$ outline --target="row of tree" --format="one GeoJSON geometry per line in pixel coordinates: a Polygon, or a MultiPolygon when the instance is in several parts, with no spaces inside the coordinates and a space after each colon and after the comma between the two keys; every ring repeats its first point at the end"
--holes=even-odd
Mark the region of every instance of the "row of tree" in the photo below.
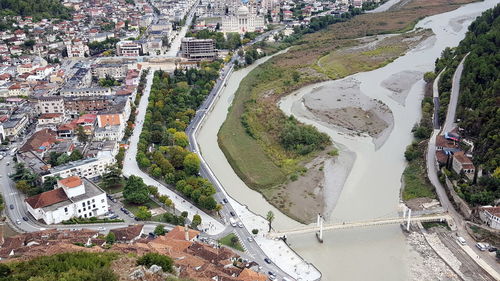
{"type": "Polygon", "coordinates": [[[140,167],[148,171],[152,176],[175,186],[177,190],[203,208],[210,210],[217,209],[217,204],[213,196],[215,190],[209,182],[198,176],[200,161],[196,154],[186,149],[189,144],[188,138],[184,131],[198,108],[212,89],[214,82],[218,77],[218,72],[221,67],[221,62],[202,63],[199,69],[175,70],[172,76],[162,71],[157,71],[154,75],[148,106],[143,127],[138,146],[137,162],[140,167]]]}

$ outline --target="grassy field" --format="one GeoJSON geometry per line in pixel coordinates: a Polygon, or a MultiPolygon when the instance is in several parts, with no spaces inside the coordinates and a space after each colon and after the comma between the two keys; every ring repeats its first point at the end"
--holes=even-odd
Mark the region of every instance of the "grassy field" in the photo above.
{"type": "Polygon", "coordinates": [[[433,186],[429,183],[427,178],[423,160],[419,158],[408,163],[408,166],[404,169],[403,175],[404,187],[402,193],[403,200],[410,200],[410,199],[426,197],[428,198],[435,199],[436,197],[435,191],[433,186]]]}
{"type": "Polygon", "coordinates": [[[244,252],[244,250],[238,238],[234,233],[231,233],[224,237],[219,240],[219,244],[220,243],[227,246],[242,252],[244,252]],[[234,244],[232,243],[231,240],[235,236],[238,240],[239,241],[234,244]]]}
{"type": "Polygon", "coordinates": [[[122,202],[124,205],[124,207],[135,215],[137,215],[138,210],[139,212],[139,207],[141,206],[145,206],[149,209],[152,209],[160,207],[158,204],[150,199],[149,201],[144,204],[139,205],[135,204],[133,204],[123,201],[122,202]]]}
{"type": "Polygon", "coordinates": [[[346,22],[334,24],[321,31],[306,35],[285,53],[272,58],[252,71],[241,83],[237,91],[226,120],[218,134],[220,147],[235,171],[248,186],[261,192],[273,205],[279,206],[265,194],[272,194],[271,190],[287,182],[289,177],[302,169],[303,164],[315,157],[315,153],[304,156],[291,153],[283,148],[279,141],[287,117],[279,109],[276,104],[281,97],[308,84],[349,75],[383,66],[406,51],[407,47],[393,44],[382,45],[378,48],[357,53],[351,56],[340,55],[339,50],[363,44],[358,38],[369,35],[395,33],[411,29],[420,18],[452,10],[458,8],[458,4],[474,2],[470,0],[413,0],[398,9],[380,13],[360,15],[346,22]],[[365,62],[369,57],[371,62],[365,62]]]}

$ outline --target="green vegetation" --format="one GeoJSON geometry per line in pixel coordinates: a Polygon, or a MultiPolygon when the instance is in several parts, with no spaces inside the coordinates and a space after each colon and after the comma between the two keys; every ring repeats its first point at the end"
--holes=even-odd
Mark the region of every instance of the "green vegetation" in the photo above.
{"type": "Polygon", "coordinates": [[[193,214],[193,218],[192,221],[191,226],[193,229],[197,229],[198,226],[202,223],[202,219],[200,215],[199,214],[195,214],[194,216],[193,214]]]}
{"type": "Polygon", "coordinates": [[[70,155],[66,154],[67,153],[50,152],[49,155],[48,163],[53,167],[65,164],[70,162],[79,160],[83,159],[83,154],[78,150],[76,149],[72,151],[70,155]]]}
{"type": "Polygon", "coordinates": [[[424,163],[422,158],[418,158],[409,162],[403,173],[403,177],[404,187],[402,192],[402,196],[405,201],[416,198],[422,198],[424,197],[433,199],[437,197],[436,196],[434,188],[430,182],[428,181],[424,163]]]}
{"type": "Polygon", "coordinates": [[[14,173],[10,176],[12,180],[16,183],[16,188],[20,191],[29,196],[32,196],[49,190],[44,190],[45,185],[40,185],[40,178],[37,174],[33,173],[30,169],[26,167],[21,163],[17,163],[14,168],[14,173]]]}
{"type": "Polygon", "coordinates": [[[158,236],[161,236],[166,234],[167,232],[164,227],[164,225],[157,225],[155,228],[153,233],[158,236]]]}
{"type": "Polygon", "coordinates": [[[429,229],[434,228],[432,227],[444,228],[448,230],[451,230],[447,222],[422,222],[423,227],[428,230],[429,229]]]}
{"type": "Polygon", "coordinates": [[[186,35],[186,37],[194,37],[198,39],[214,39],[216,44],[216,49],[223,49],[234,50],[241,46],[242,42],[238,33],[227,33],[225,38],[223,32],[218,32],[210,31],[205,29],[199,31],[195,33],[189,31],[186,35]]]}
{"type": "Polygon", "coordinates": [[[116,239],[116,237],[114,233],[110,231],[106,236],[105,238],[106,242],[106,244],[110,244],[111,245],[115,243],[116,239]]]}
{"type": "Polygon", "coordinates": [[[244,249],[239,241],[238,237],[233,233],[231,233],[226,236],[222,238],[218,241],[220,244],[228,246],[239,251],[244,252],[244,249]]]}
{"type": "Polygon", "coordinates": [[[174,214],[168,213],[164,213],[164,214],[153,217],[152,220],[156,221],[163,222],[175,225],[179,225],[183,226],[184,225],[186,220],[186,216],[178,216],[174,214]]]}
{"type": "Polygon", "coordinates": [[[217,204],[213,197],[215,190],[207,180],[198,176],[200,161],[196,155],[185,148],[189,143],[184,131],[200,105],[211,90],[218,75],[218,71],[222,66],[220,62],[202,63],[200,69],[175,70],[173,77],[162,71],[155,72],[143,129],[138,146],[138,152],[136,158],[140,167],[148,172],[154,177],[176,186],[176,189],[199,206],[208,210],[214,210],[217,204]]]}
{"type": "Polygon", "coordinates": [[[125,188],[124,186],[123,196],[128,203],[137,204],[141,204],[146,203],[149,199],[149,191],[146,184],[144,183],[142,178],[134,175],[131,175],[126,181],[125,188]]]}
{"type": "Polygon", "coordinates": [[[174,273],[173,265],[174,263],[172,259],[170,257],[156,253],[149,253],[145,254],[137,260],[137,265],[143,265],[147,267],[148,268],[152,266],[152,265],[156,265],[160,266],[163,270],[164,272],[173,273],[174,273]]]}
{"type": "Polygon", "coordinates": [[[110,51],[110,53],[114,53],[115,44],[120,40],[116,38],[107,38],[107,39],[101,42],[93,41],[95,42],[90,42],[88,45],[90,51],[90,55],[96,55],[102,53],[106,51],[110,51]]]}
{"type": "Polygon", "coordinates": [[[113,193],[117,193],[123,191],[123,189],[125,182],[122,176],[122,171],[119,166],[118,166],[119,161],[117,164],[110,166],[107,167],[106,172],[102,177],[100,187],[108,193],[112,194],[113,193]]]}
{"type": "Polygon", "coordinates": [[[472,160],[477,170],[482,168],[483,176],[470,182],[462,177],[458,177],[457,193],[472,205],[492,205],[496,199],[500,198],[500,133],[500,116],[497,104],[500,91],[500,67],[498,63],[498,55],[500,48],[497,39],[500,35],[500,4],[493,9],[487,10],[471,24],[465,37],[455,49],[447,48],[436,62],[436,73],[446,66],[446,70],[442,75],[439,85],[440,95],[440,104],[445,106],[440,112],[440,118],[444,118],[451,88],[452,78],[454,72],[459,63],[468,52],[469,54],[464,63],[464,68],[460,82],[460,93],[457,111],[457,119],[460,119],[459,126],[465,130],[461,133],[464,137],[474,142],[474,156],[472,160]]]}
{"type": "Polygon", "coordinates": [[[138,210],[135,215],[136,215],[137,219],[144,221],[151,219],[152,215],[148,208],[145,206],[140,206],[139,205],[138,210]]]}
{"type": "Polygon", "coordinates": [[[113,78],[108,75],[106,75],[106,77],[98,80],[100,81],[98,81],[99,86],[104,87],[108,87],[119,86],[120,84],[120,82],[113,78]]]}
{"type": "Polygon", "coordinates": [[[150,198],[148,198],[148,200],[143,203],[139,204],[136,204],[124,201],[124,207],[128,210],[133,214],[139,218],[141,217],[145,217],[146,218],[141,220],[147,220],[151,219],[151,215],[149,211],[150,209],[154,209],[160,207],[157,203],[150,198]],[[145,208],[140,208],[143,207],[145,208]]]}
{"type": "MultiPolygon", "coordinates": [[[[44,18],[49,19],[55,18],[60,19],[64,19],[68,20],[71,19],[71,14],[72,10],[62,5],[61,1],[57,0],[0,0],[0,18],[8,16],[20,16],[25,17],[32,16],[34,21],[39,21],[44,18]]],[[[4,30],[2,25],[0,25],[0,30],[4,30]]]]}
{"type": "Polygon", "coordinates": [[[58,280],[75,281],[79,280],[94,281],[114,281],[119,279],[117,277],[110,268],[111,261],[117,258],[117,253],[97,253],[75,252],[73,253],[66,253],[49,256],[44,256],[38,257],[29,261],[4,263],[0,267],[0,280],[36,281],[40,280],[58,280]]]}

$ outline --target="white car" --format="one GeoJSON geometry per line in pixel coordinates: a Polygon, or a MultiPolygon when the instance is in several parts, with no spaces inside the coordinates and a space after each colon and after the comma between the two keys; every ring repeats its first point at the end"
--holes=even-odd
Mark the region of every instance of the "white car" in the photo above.
{"type": "Polygon", "coordinates": [[[16,224],[20,225],[21,223],[21,222],[18,218],[16,221],[16,224]]]}
{"type": "Polygon", "coordinates": [[[248,237],[247,239],[249,242],[253,242],[254,241],[252,237],[248,237]]]}
{"type": "Polygon", "coordinates": [[[103,231],[107,229],[103,227],[98,227],[98,230],[103,231]]]}

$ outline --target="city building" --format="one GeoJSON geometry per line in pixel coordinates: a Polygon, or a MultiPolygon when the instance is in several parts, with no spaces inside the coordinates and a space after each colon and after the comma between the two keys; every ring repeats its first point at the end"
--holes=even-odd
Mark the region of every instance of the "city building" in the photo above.
{"type": "Polygon", "coordinates": [[[475,171],[475,167],[471,160],[467,157],[463,151],[458,151],[453,154],[453,158],[452,165],[453,169],[457,174],[461,174],[463,172],[465,176],[471,180],[473,179],[475,171]]]}
{"type": "Polygon", "coordinates": [[[49,176],[64,178],[74,176],[84,177],[92,179],[103,175],[106,171],[107,167],[114,164],[116,160],[111,157],[101,157],[99,158],[91,158],[70,162],[66,164],[54,167],[49,170],[50,174],[42,176],[42,182],[49,176]]]}
{"type": "Polygon", "coordinates": [[[103,64],[98,64],[93,66],[92,69],[92,75],[98,79],[102,79],[108,77],[110,77],[119,80],[125,78],[128,70],[127,64],[119,63],[107,63],[103,64]]]}
{"type": "Polygon", "coordinates": [[[181,42],[181,56],[188,59],[190,61],[213,60],[217,59],[217,52],[215,48],[215,40],[211,39],[198,39],[189,37],[187,38],[183,38],[181,42]]]}
{"type": "Polygon", "coordinates": [[[112,93],[111,88],[101,87],[89,87],[87,88],[67,88],[61,89],[60,94],[65,97],[78,97],[106,95],[111,95],[112,93]]]}
{"type": "Polygon", "coordinates": [[[479,213],[481,220],[489,226],[489,227],[500,230],[500,207],[484,206],[480,208],[479,209],[479,213]]]}
{"type": "Polygon", "coordinates": [[[89,47],[85,44],[79,39],[74,39],[65,43],[68,57],[70,58],[77,57],[82,58],[89,55],[89,47]]]}
{"type": "Polygon", "coordinates": [[[116,44],[116,52],[117,56],[138,56],[142,55],[142,44],[139,42],[135,41],[125,40],[126,41],[121,41],[116,44]]]}
{"type": "Polygon", "coordinates": [[[245,6],[240,6],[237,11],[236,14],[232,15],[224,16],[222,19],[222,31],[225,33],[232,32],[236,32],[242,34],[248,32],[263,31],[265,27],[265,20],[263,16],[254,13],[250,13],[248,8],[245,6]]]}
{"type": "Polygon", "coordinates": [[[56,224],[74,217],[88,218],[102,215],[108,211],[108,205],[106,195],[104,191],[87,179],[76,176],[72,176],[58,180],[56,189],[27,198],[26,203],[28,211],[35,219],[40,220],[47,224],[56,224]]]}

